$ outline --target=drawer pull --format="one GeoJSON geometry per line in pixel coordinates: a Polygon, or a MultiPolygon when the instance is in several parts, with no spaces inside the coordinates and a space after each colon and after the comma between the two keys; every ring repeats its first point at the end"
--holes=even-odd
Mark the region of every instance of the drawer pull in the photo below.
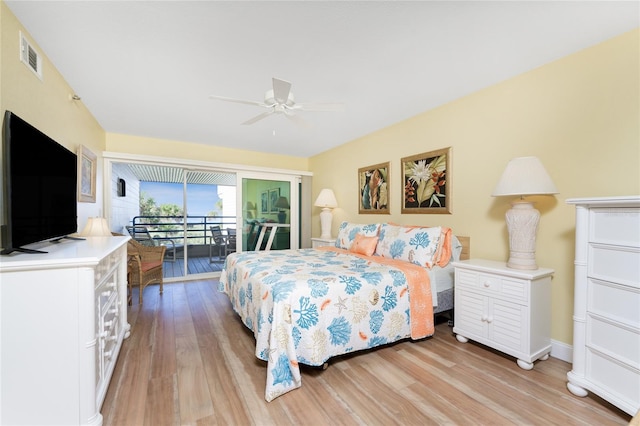
{"type": "Polygon", "coordinates": [[[484,285],[485,288],[489,288],[491,285],[492,284],[488,281],[485,281],[483,285],[484,285]]]}

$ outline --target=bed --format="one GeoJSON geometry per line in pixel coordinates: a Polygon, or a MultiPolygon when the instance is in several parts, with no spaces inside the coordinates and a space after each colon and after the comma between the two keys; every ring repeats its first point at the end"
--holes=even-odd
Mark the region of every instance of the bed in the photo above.
{"type": "Polygon", "coordinates": [[[255,356],[267,362],[266,400],[270,401],[283,394],[301,386],[300,365],[325,366],[330,358],[407,339],[419,340],[430,336],[434,333],[434,315],[453,309],[453,268],[449,262],[468,257],[468,239],[454,236],[447,227],[409,227],[391,224],[358,224],[343,222],[340,227],[335,247],[322,247],[311,249],[242,252],[230,254],[226,260],[220,277],[219,290],[227,294],[234,310],[256,338],[255,356]]]}

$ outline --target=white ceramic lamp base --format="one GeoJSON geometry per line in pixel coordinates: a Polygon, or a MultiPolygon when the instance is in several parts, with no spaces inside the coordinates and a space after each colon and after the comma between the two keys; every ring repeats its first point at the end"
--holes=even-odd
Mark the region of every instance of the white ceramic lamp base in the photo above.
{"type": "Polygon", "coordinates": [[[320,214],[321,230],[321,234],[320,239],[331,239],[331,231],[332,217],[332,213],[330,208],[323,208],[320,214]]]}
{"type": "Polygon", "coordinates": [[[507,265],[509,268],[526,270],[533,270],[538,269],[535,259],[536,236],[540,215],[539,211],[533,207],[533,203],[523,200],[519,200],[512,203],[512,208],[506,214],[506,220],[509,234],[510,252],[510,256],[507,265]]]}

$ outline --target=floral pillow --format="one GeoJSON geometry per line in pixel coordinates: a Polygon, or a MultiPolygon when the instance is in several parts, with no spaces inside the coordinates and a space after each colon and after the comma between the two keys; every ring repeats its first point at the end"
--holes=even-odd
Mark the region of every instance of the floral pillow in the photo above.
{"type": "Polygon", "coordinates": [[[379,223],[373,224],[360,224],[350,223],[345,221],[340,225],[337,236],[335,246],[346,250],[350,249],[355,239],[356,235],[361,234],[366,237],[378,236],[380,225],[379,223]]]}
{"type": "Polygon", "coordinates": [[[442,231],[441,227],[408,227],[386,224],[382,224],[380,229],[379,240],[376,249],[376,254],[383,257],[397,259],[407,261],[411,263],[430,268],[433,264],[434,260],[434,256],[437,250],[440,237],[442,231]]]}

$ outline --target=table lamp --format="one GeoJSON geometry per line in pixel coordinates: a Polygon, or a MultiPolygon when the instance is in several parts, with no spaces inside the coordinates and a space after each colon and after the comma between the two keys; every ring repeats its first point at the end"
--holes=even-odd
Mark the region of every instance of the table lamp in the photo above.
{"type": "Polygon", "coordinates": [[[282,196],[280,196],[277,200],[274,206],[275,207],[279,209],[278,216],[278,222],[282,224],[285,223],[286,217],[286,212],[283,210],[289,209],[290,207],[289,203],[286,197],[282,196]]]}
{"type": "Polygon", "coordinates": [[[512,208],[506,212],[506,219],[509,236],[510,254],[507,266],[514,269],[533,270],[538,268],[535,259],[536,236],[540,215],[539,211],[533,207],[533,203],[524,199],[524,195],[549,195],[558,193],[556,187],[539,159],[535,157],[521,157],[513,159],[509,162],[491,196],[520,196],[511,203],[512,208]]]}
{"type": "Polygon", "coordinates": [[[89,217],[87,223],[80,236],[86,237],[105,236],[112,236],[112,235],[107,222],[105,218],[99,217],[89,217]]]}
{"type": "Polygon", "coordinates": [[[337,201],[332,190],[324,188],[326,189],[322,189],[314,204],[315,206],[323,208],[320,214],[321,228],[321,239],[331,239],[331,235],[332,209],[337,207],[337,201]]]}

